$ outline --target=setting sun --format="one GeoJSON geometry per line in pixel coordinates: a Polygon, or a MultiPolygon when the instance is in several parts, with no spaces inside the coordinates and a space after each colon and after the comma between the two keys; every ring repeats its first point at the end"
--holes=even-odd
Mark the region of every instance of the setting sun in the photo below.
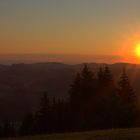
{"type": "Polygon", "coordinates": [[[140,42],[136,47],[135,51],[138,57],[140,57],[140,42]]]}

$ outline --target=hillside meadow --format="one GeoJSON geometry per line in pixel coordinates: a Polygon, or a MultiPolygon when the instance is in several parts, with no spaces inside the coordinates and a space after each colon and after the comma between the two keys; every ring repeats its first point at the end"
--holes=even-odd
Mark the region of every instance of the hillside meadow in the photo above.
{"type": "Polygon", "coordinates": [[[98,131],[82,132],[71,133],[61,134],[56,134],[35,136],[21,137],[14,138],[2,139],[3,140],[140,140],[140,128],[134,128],[132,129],[120,129],[104,130],[98,131]]]}

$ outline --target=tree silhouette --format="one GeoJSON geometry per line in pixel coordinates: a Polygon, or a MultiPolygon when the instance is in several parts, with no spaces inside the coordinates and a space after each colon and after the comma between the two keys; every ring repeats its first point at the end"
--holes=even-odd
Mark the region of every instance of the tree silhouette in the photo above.
{"type": "Polygon", "coordinates": [[[51,111],[50,104],[48,96],[48,93],[46,92],[44,92],[43,97],[42,96],[41,101],[39,111],[36,112],[36,118],[35,116],[36,120],[36,124],[35,127],[38,133],[49,133],[51,130],[50,131],[51,127],[51,120],[50,122],[51,118],[51,111]]]}
{"type": "Polygon", "coordinates": [[[115,86],[113,77],[111,71],[107,65],[104,68],[100,67],[98,73],[97,72],[98,86],[98,95],[97,97],[98,103],[95,109],[97,113],[95,114],[96,118],[96,128],[111,128],[115,126],[115,116],[116,107],[118,103],[118,98],[116,94],[116,88],[115,86]]]}
{"type": "Polygon", "coordinates": [[[97,85],[97,81],[94,76],[94,75],[89,69],[87,65],[85,65],[81,72],[77,74],[75,79],[71,87],[70,94],[70,103],[72,106],[72,110],[71,108],[72,113],[71,117],[72,115],[73,120],[75,120],[73,124],[75,124],[75,128],[81,130],[88,129],[89,127],[89,119],[91,122],[91,118],[93,111],[93,109],[92,108],[95,100],[94,98],[96,94],[97,85]]]}
{"type": "Polygon", "coordinates": [[[104,72],[102,67],[100,67],[98,73],[97,74],[98,80],[98,84],[101,86],[105,85],[104,84],[104,72]]]}
{"type": "Polygon", "coordinates": [[[81,83],[82,81],[80,73],[77,73],[76,77],[72,85],[71,86],[70,93],[69,91],[70,97],[70,102],[73,107],[76,106],[74,107],[78,106],[79,102],[79,99],[81,95],[80,96],[81,92],[81,83]]]}
{"type": "Polygon", "coordinates": [[[108,94],[109,95],[110,92],[112,92],[112,89],[113,91],[115,86],[112,74],[108,66],[106,65],[104,69],[103,70],[101,66],[98,73],[98,86],[100,94],[103,94],[101,95],[102,97],[104,93],[106,98],[108,94]]]}
{"type": "Polygon", "coordinates": [[[86,102],[86,98],[88,98],[88,99],[92,97],[94,93],[95,87],[96,87],[95,82],[94,74],[90,71],[87,65],[85,65],[81,73],[81,83],[82,93],[81,93],[83,97],[83,98],[86,102]]]}
{"type": "Polygon", "coordinates": [[[104,71],[103,78],[104,76],[104,81],[105,85],[109,84],[113,84],[113,77],[110,70],[108,66],[106,64],[104,71]]]}
{"type": "Polygon", "coordinates": [[[125,68],[123,71],[117,86],[114,81],[112,73],[110,69],[107,65],[104,68],[100,67],[96,78],[90,69],[85,65],[81,72],[77,74],[70,88],[69,95],[69,100],[59,99],[53,98],[52,101],[49,99],[47,91],[42,96],[39,108],[34,117],[30,114],[27,115],[24,120],[21,127],[21,134],[24,135],[43,133],[50,133],[54,132],[55,133],[77,131],[81,131],[97,129],[115,128],[130,127],[135,126],[135,122],[138,116],[138,111],[136,105],[136,96],[134,91],[129,81],[128,75],[126,73],[125,68]]]}
{"type": "Polygon", "coordinates": [[[129,127],[134,125],[136,120],[137,113],[136,100],[136,96],[134,91],[129,81],[128,74],[127,76],[126,71],[124,68],[122,74],[120,78],[118,91],[120,98],[120,127],[129,127]]]}
{"type": "Polygon", "coordinates": [[[96,81],[93,74],[89,69],[87,66],[88,65],[85,65],[81,73],[79,75],[79,73],[77,74],[75,79],[72,85],[71,84],[71,89],[69,93],[70,93],[70,101],[71,103],[76,105],[78,108],[78,106],[82,106],[88,103],[89,103],[89,99],[92,99],[95,94],[96,90],[95,92],[96,86],[96,81]]]}

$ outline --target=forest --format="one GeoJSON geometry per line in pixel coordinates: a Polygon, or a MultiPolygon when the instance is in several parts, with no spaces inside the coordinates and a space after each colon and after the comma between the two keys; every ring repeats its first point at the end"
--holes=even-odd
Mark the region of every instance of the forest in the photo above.
{"type": "Polygon", "coordinates": [[[126,71],[124,67],[118,81],[116,83],[111,71],[108,65],[99,68],[98,72],[95,75],[86,63],[82,70],[76,74],[75,78],[69,88],[68,98],[60,98],[52,97],[54,98],[49,98],[47,90],[42,93],[42,98],[40,99],[39,108],[37,108],[35,112],[27,112],[24,118],[19,125],[11,121],[8,117],[1,123],[0,128],[0,137],[10,137],[31,135],[42,134],[62,133],[67,132],[73,132],[94,130],[105,129],[120,128],[124,128],[139,127],[139,109],[137,103],[137,96],[132,86],[126,71]]]}

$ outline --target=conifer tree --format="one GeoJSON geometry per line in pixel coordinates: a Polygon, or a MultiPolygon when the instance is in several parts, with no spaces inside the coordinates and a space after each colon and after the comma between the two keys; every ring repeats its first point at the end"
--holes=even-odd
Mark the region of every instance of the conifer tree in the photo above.
{"type": "Polygon", "coordinates": [[[104,68],[100,67],[98,73],[97,72],[98,79],[98,83],[99,85],[103,85],[104,83],[104,74],[103,69],[104,68]]]}
{"type": "Polygon", "coordinates": [[[88,102],[89,100],[89,99],[93,97],[95,95],[96,91],[95,92],[96,86],[96,84],[95,79],[93,74],[89,69],[87,65],[85,65],[81,73],[81,99],[85,101],[86,101],[86,98],[88,102]]]}
{"type": "Polygon", "coordinates": [[[103,78],[104,76],[103,80],[104,78],[104,82],[105,86],[109,86],[107,85],[112,86],[113,84],[113,77],[110,70],[108,66],[106,64],[104,71],[103,78]]]}
{"type": "Polygon", "coordinates": [[[49,133],[51,128],[51,112],[50,105],[49,101],[48,94],[47,92],[44,92],[43,97],[42,96],[41,101],[39,111],[37,111],[36,116],[36,128],[38,133],[49,133]]]}
{"type": "Polygon", "coordinates": [[[93,112],[93,108],[92,108],[95,101],[96,90],[97,86],[97,80],[95,79],[93,74],[89,69],[87,65],[85,65],[80,74],[78,73],[74,81],[74,82],[71,87],[70,94],[70,104],[72,105],[72,109],[71,111],[73,112],[73,116],[72,117],[74,121],[75,119],[74,124],[76,125],[75,128],[77,128],[79,130],[84,130],[88,128],[89,128],[89,123],[88,123],[91,118],[93,112]]]}
{"type": "Polygon", "coordinates": [[[85,65],[81,73],[79,75],[79,73],[77,74],[73,84],[72,83],[71,89],[69,93],[70,93],[70,102],[76,104],[78,106],[83,105],[90,102],[88,101],[93,98],[93,97],[96,93],[96,87],[97,89],[96,85],[97,87],[96,83],[96,79],[95,79],[93,74],[89,69],[87,66],[88,65],[85,65]]]}
{"type": "Polygon", "coordinates": [[[120,78],[118,91],[120,98],[120,120],[119,124],[120,122],[120,127],[132,127],[135,123],[137,114],[136,99],[136,95],[129,81],[129,79],[125,69],[124,69],[120,78]]]}
{"type": "Polygon", "coordinates": [[[99,70],[97,74],[98,78],[98,82],[99,90],[102,90],[100,91],[102,94],[103,91],[107,93],[108,92],[111,90],[113,90],[114,86],[115,86],[112,74],[108,66],[106,65],[103,70],[102,66],[101,68],[100,66],[99,70]]]}
{"type": "Polygon", "coordinates": [[[115,86],[113,77],[111,71],[107,65],[104,68],[100,67],[98,73],[97,72],[98,78],[98,98],[97,96],[98,102],[98,106],[95,108],[97,113],[96,116],[96,127],[99,128],[109,128],[114,126],[115,124],[115,115],[116,107],[118,103],[118,98],[116,94],[116,88],[115,86]]]}
{"type": "Polygon", "coordinates": [[[78,103],[80,97],[81,91],[81,77],[80,73],[77,73],[76,77],[72,85],[71,86],[70,93],[69,91],[70,95],[70,102],[72,106],[76,106],[80,103],[78,103]]]}
{"type": "Polygon", "coordinates": [[[100,100],[101,104],[105,101],[104,100],[108,99],[110,95],[110,93],[111,95],[113,91],[114,92],[116,88],[115,86],[113,77],[111,71],[107,65],[104,67],[104,70],[101,66],[99,69],[98,74],[97,72],[98,80],[98,99],[100,100]]]}

